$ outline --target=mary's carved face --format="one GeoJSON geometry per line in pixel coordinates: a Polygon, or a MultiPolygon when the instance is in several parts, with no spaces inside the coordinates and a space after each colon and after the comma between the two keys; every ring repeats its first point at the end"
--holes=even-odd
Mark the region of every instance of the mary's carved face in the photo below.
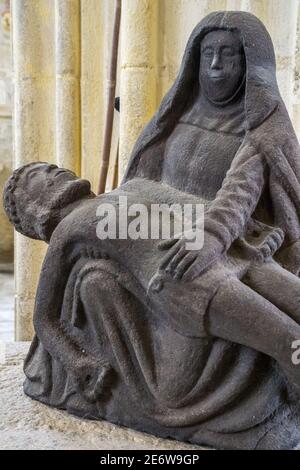
{"type": "Polygon", "coordinates": [[[224,30],[216,30],[208,33],[201,42],[201,51],[199,77],[201,90],[208,99],[213,103],[222,105],[231,101],[236,95],[243,83],[246,69],[245,57],[243,47],[238,33],[224,30]]]}

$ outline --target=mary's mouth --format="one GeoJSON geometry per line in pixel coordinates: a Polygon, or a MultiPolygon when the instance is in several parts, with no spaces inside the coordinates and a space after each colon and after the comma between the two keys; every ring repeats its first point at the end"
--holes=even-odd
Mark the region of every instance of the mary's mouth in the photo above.
{"type": "Polygon", "coordinates": [[[211,75],[209,76],[210,80],[216,81],[220,81],[225,79],[226,77],[223,75],[211,75]]]}

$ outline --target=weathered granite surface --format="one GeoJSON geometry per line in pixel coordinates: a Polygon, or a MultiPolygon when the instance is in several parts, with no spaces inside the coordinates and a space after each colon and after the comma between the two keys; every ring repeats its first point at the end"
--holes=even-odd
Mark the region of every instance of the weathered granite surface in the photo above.
{"type": "Polygon", "coordinates": [[[24,378],[22,363],[30,343],[7,343],[5,364],[0,364],[0,449],[43,449],[84,450],[162,450],[199,449],[199,447],[185,444],[175,441],[159,439],[149,435],[113,425],[104,421],[90,421],[76,418],[62,411],[46,406],[27,397],[23,392],[22,385],[24,378]]]}

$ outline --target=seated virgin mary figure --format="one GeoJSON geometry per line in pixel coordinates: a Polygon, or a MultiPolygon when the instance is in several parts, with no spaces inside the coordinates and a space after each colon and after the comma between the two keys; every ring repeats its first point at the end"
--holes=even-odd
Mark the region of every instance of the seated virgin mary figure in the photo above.
{"type": "Polygon", "coordinates": [[[25,362],[25,393],[36,400],[91,419],[103,419],[154,434],[219,448],[248,449],[291,449],[300,443],[300,369],[296,348],[300,338],[300,152],[299,145],[276,82],[275,57],[271,40],[263,24],[251,14],[239,12],[217,12],[206,17],[196,26],[189,39],[177,78],[153,118],[143,131],[135,146],[123,182],[117,190],[97,197],[91,192],[89,183],[70,172],[45,163],[34,163],[17,170],[7,184],[4,194],[4,205],[12,223],[23,234],[49,243],[38,286],[34,316],[36,334],[25,362]],[[204,204],[204,247],[196,250],[188,249],[187,234],[169,239],[99,239],[96,233],[98,208],[104,203],[119,207],[120,196],[126,196],[129,204],[204,204]]]}

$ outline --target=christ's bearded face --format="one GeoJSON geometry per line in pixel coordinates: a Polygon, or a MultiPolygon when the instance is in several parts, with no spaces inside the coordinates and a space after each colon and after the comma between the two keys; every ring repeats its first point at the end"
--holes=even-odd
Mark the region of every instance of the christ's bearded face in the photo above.
{"type": "Polygon", "coordinates": [[[83,185],[87,190],[83,192],[88,194],[90,186],[88,182],[79,178],[72,172],[65,169],[59,168],[55,165],[40,163],[42,164],[37,164],[28,169],[24,175],[23,185],[26,189],[28,196],[30,194],[31,202],[35,202],[41,207],[47,207],[50,209],[58,209],[74,201],[81,195],[83,185]]]}
{"type": "Polygon", "coordinates": [[[26,166],[17,178],[13,176],[14,183],[9,181],[4,195],[7,199],[6,206],[8,216],[20,232],[29,237],[49,241],[51,234],[59,222],[66,214],[66,210],[74,203],[92,194],[89,181],[78,178],[73,172],[47,163],[35,163],[26,166]]]}
{"type": "Polygon", "coordinates": [[[199,77],[201,90],[208,99],[213,103],[222,105],[231,101],[235,96],[243,83],[246,69],[244,52],[239,35],[235,32],[223,30],[217,30],[208,33],[201,42],[201,51],[199,77]]]}

